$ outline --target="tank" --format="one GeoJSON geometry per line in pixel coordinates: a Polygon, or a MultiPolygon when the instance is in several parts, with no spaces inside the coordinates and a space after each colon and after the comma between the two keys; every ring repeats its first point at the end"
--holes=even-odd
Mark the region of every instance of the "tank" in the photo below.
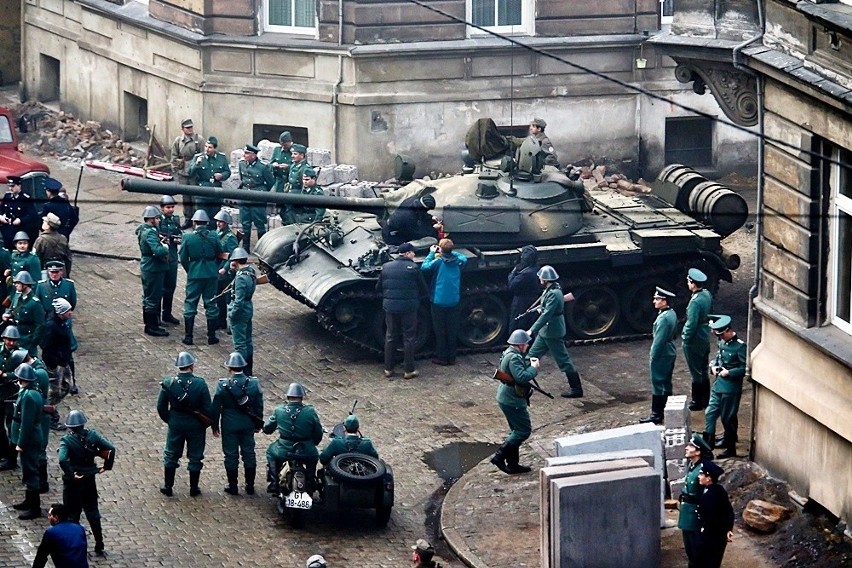
{"type": "MultiPolygon", "coordinates": [[[[610,189],[587,189],[582,181],[570,179],[566,173],[536,163],[536,141],[528,137],[517,150],[514,159],[469,158],[461,174],[429,181],[418,180],[375,198],[350,198],[212,189],[128,178],[122,182],[127,191],[160,194],[180,194],[327,208],[326,218],[316,223],[290,225],[270,230],[257,243],[254,254],[276,288],[316,310],[319,322],[332,333],[379,353],[384,343],[384,320],[376,282],[383,263],[390,260],[395,247],[384,244],[380,227],[406,197],[432,194],[438,204],[432,213],[442,220],[446,234],[468,261],[463,272],[459,343],[462,350],[489,350],[501,345],[516,324],[510,320],[507,275],[519,260],[521,246],[536,245],[539,265],[550,264],[558,271],[563,290],[573,292],[575,300],[567,304],[565,316],[571,340],[580,342],[649,335],[655,314],[650,300],[657,285],[677,292],[679,306],[689,299],[684,276],[689,268],[698,267],[709,275],[709,288],[715,292],[721,279],[730,283],[740,260],[722,248],[723,234],[713,228],[711,215],[696,210],[697,201],[686,196],[680,209],[659,195],[676,195],[683,190],[669,181],[657,180],[651,193],[627,196],[610,189]]],[[[417,346],[422,353],[428,351],[431,333],[428,303],[422,304],[417,346]]],[[[428,237],[414,242],[417,262],[422,262],[435,239],[428,237]]],[[[734,207],[741,226],[748,211],[744,201],[733,205],[727,189],[725,210],[734,207]]],[[[736,229],[728,216],[715,213],[726,235],[736,229]]],[[[715,203],[704,187],[701,202],[715,203]]]]}

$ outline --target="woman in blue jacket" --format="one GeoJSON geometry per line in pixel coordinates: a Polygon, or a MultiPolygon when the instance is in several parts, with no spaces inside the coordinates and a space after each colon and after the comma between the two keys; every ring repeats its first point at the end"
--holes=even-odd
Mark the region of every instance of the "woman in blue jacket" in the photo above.
{"type": "Polygon", "coordinates": [[[432,322],[436,340],[435,353],[432,363],[439,365],[451,365],[455,364],[459,323],[459,308],[461,285],[461,272],[468,259],[465,256],[453,250],[454,245],[451,239],[440,239],[438,246],[433,246],[421,266],[422,271],[431,273],[431,282],[430,293],[432,322]]]}

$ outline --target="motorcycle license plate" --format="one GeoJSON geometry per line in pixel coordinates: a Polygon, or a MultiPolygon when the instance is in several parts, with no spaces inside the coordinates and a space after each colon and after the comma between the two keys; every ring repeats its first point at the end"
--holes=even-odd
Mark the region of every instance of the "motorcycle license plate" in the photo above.
{"type": "Polygon", "coordinates": [[[286,508],[311,509],[312,505],[312,498],[308,493],[302,492],[294,492],[289,493],[284,499],[286,508]]]}

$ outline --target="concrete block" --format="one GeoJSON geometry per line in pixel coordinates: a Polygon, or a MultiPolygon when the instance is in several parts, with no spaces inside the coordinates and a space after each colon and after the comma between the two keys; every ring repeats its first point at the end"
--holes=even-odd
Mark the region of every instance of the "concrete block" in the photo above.
{"type": "Polygon", "coordinates": [[[686,458],[680,459],[672,459],[666,460],[666,480],[676,480],[684,478],[687,470],[686,465],[686,458]]]}
{"type": "Polygon", "coordinates": [[[633,449],[629,450],[624,450],[608,452],[592,453],[567,456],[547,457],[545,467],[549,467],[584,463],[588,463],[635,458],[641,458],[651,467],[655,467],[653,450],[648,449],[633,449]]]}
{"type": "MultiPolygon", "coordinates": [[[[551,500],[550,481],[560,478],[609,471],[640,468],[647,467],[647,461],[640,457],[631,457],[624,459],[592,460],[588,462],[578,462],[542,468],[540,472],[540,509],[541,519],[540,523],[541,531],[541,568],[549,568],[557,566],[551,556],[551,543],[556,533],[551,522],[551,500]]],[[[576,456],[575,459],[580,459],[584,456],[576,456]]],[[[556,458],[560,459],[572,459],[570,458],[556,458]]]]}
{"type": "Polygon", "coordinates": [[[668,459],[672,459],[673,455],[674,449],[679,448],[682,454],[683,450],[687,444],[689,431],[685,428],[680,428],[676,429],[666,428],[663,434],[663,445],[664,451],[668,459]]]}
{"type": "Polygon", "coordinates": [[[359,185],[359,197],[366,198],[372,198],[377,197],[381,194],[379,190],[374,189],[374,186],[378,184],[375,182],[361,182],[359,185]]]}
{"type": "Polygon", "coordinates": [[[331,164],[320,167],[317,178],[317,184],[326,189],[330,185],[336,182],[334,169],[337,164],[331,164]]]}
{"type": "Polygon", "coordinates": [[[231,151],[229,157],[230,164],[232,168],[237,167],[238,162],[244,158],[245,154],[244,149],[240,148],[231,151]]]}
{"type": "Polygon", "coordinates": [[[681,479],[670,480],[669,483],[670,495],[671,499],[675,500],[679,500],[685,481],[685,478],[679,478],[681,479]]]}
{"type": "Polygon", "coordinates": [[[268,231],[282,226],[282,222],[280,216],[277,214],[273,215],[269,215],[267,218],[267,225],[268,231]]]}
{"type": "Polygon", "coordinates": [[[232,166],[231,171],[231,176],[226,180],[222,182],[223,189],[238,189],[241,181],[238,168],[232,166]]]}
{"type": "Polygon", "coordinates": [[[687,395],[669,396],[667,402],[664,408],[664,423],[667,428],[689,428],[690,413],[687,406],[687,395]]]}
{"type": "Polygon", "coordinates": [[[356,166],[345,164],[340,164],[334,167],[335,179],[336,182],[345,183],[349,183],[358,179],[358,171],[356,166]]]}
{"type": "Polygon", "coordinates": [[[265,163],[267,163],[271,160],[274,149],[280,146],[277,142],[273,142],[265,139],[259,141],[256,145],[259,149],[258,158],[265,163]]]}
{"type": "Polygon", "coordinates": [[[627,470],[617,470],[556,479],[551,481],[551,515],[553,526],[558,528],[552,543],[554,567],[582,566],[586,568],[621,566],[659,566],[661,558],[659,525],[661,527],[663,503],[658,490],[659,476],[652,468],[644,467],[627,470]],[[600,546],[601,534],[606,534],[606,546],[600,546]]]}
{"type": "Polygon", "coordinates": [[[344,184],[332,183],[328,185],[323,185],[323,188],[326,194],[330,196],[338,196],[339,192],[339,188],[344,184]]]}
{"type": "Polygon", "coordinates": [[[326,149],[308,147],[307,150],[307,159],[310,164],[315,167],[323,167],[333,165],[333,162],[330,150],[326,149]]]}

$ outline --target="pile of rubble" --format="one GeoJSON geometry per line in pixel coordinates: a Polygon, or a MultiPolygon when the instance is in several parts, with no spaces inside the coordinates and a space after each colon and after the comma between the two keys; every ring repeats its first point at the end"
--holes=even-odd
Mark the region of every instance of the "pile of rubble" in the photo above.
{"type": "Polygon", "coordinates": [[[98,160],[134,166],[143,166],[145,158],[143,154],[110,130],[102,128],[101,123],[94,121],[81,122],[73,114],[63,111],[55,112],[35,101],[19,104],[15,111],[21,128],[22,150],[33,155],[57,156],[61,159],[81,159],[98,160]]]}
{"type": "Polygon", "coordinates": [[[636,182],[634,182],[621,173],[614,173],[606,176],[606,165],[592,165],[580,168],[580,178],[584,180],[594,180],[595,184],[590,188],[595,189],[604,189],[608,188],[616,190],[620,193],[628,196],[632,196],[640,194],[646,194],[651,192],[651,186],[647,181],[641,178],[636,182]]]}

